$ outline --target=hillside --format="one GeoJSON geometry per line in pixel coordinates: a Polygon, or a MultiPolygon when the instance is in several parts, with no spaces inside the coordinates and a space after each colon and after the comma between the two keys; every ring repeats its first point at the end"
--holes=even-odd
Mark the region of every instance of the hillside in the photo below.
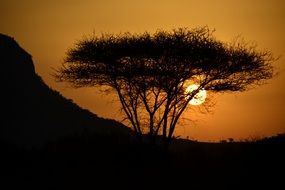
{"type": "Polygon", "coordinates": [[[0,43],[1,79],[2,85],[1,92],[2,109],[0,133],[0,140],[4,143],[13,144],[22,147],[35,147],[44,145],[51,141],[67,136],[78,135],[89,135],[93,133],[103,135],[115,134],[128,135],[131,133],[130,129],[115,121],[101,118],[92,113],[87,110],[81,108],[70,100],[67,99],[58,92],[48,87],[43,81],[35,72],[32,56],[23,49],[19,45],[13,38],[0,34],[0,43]]]}
{"type": "Polygon", "coordinates": [[[174,140],[168,153],[163,152],[159,147],[152,147],[146,144],[122,143],[109,137],[101,138],[90,138],[87,140],[81,137],[74,137],[55,142],[40,150],[36,150],[23,152],[14,152],[1,171],[8,184],[13,187],[18,187],[13,181],[21,182],[21,187],[43,187],[52,189],[56,187],[60,188],[93,189],[193,189],[284,189],[285,154],[284,156],[285,136],[283,135],[255,142],[210,143],[194,142],[178,139],[174,140]]]}
{"type": "Polygon", "coordinates": [[[131,130],[118,122],[101,118],[75,104],[47,86],[35,72],[32,57],[11,38],[5,35],[0,35],[0,58],[2,67],[1,74],[2,87],[1,92],[2,109],[0,133],[0,184],[11,189],[25,188],[46,189],[67,188],[78,189],[212,189],[284,189],[285,151],[285,134],[280,134],[272,137],[268,137],[255,142],[233,142],[213,143],[195,142],[184,139],[174,139],[168,152],[164,151],[159,145],[155,146],[145,143],[139,143],[131,138],[131,130]]]}

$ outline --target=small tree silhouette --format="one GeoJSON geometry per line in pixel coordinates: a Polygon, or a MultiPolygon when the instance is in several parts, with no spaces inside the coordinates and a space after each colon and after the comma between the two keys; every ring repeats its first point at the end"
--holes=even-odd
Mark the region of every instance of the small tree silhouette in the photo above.
{"type": "Polygon", "coordinates": [[[123,110],[135,133],[139,136],[146,132],[153,141],[158,134],[162,134],[164,143],[168,145],[173,135],[177,122],[191,101],[199,91],[203,89],[214,92],[224,92],[231,91],[236,92],[243,91],[262,84],[274,75],[272,63],[276,60],[269,51],[260,52],[243,42],[237,42],[230,44],[222,43],[213,37],[213,32],[206,27],[193,29],[181,28],[169,32],[165,31],[158,31],[152,35],[146,32],[142,34],[104,35],[100,37],[93,36],[78,42],[75,47],[69,50],[62,67],[57,70],[56,77],[59,81],[68,81],[75,87],[100,86],[107,90],[114,90],[117,94],[123,110]],[[191,82],[198,85],[197,89],[187,92],[186,88],[191,82]]]}

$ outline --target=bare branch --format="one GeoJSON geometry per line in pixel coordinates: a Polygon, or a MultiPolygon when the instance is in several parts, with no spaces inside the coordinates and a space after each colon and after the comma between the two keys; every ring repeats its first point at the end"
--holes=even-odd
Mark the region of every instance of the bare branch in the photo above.
{"type": "Polygon", "coordinates": [[[106,34],[89,38],[85,38],[68,51],[63,66],[56,71],[55,78],[61,82],[65,81],[70,83],[75,87],[82,87],[87,86],[91,87],[106,86],[116,91],[127,119],[136,133],[142,134],[146,126],[146,132],[155,137],[161,129],[163,138],[169,141],[182,114],[186,109],[190,102],[201,89],[213,92],[241,92],[263,84],[269,79],[275,76],[273,64],[277,59],[268,51],[259,51],[253,46],[243,41],[235,41],[231,43],[224,43],[213,37],[213,31],[206,27],[192,29],[182,28],[171,31],[158,31],[153,34],[146,33],[140,34],[133,34],[127,33],[119,35],[106,34]],[[190,92],[185,92],[188,84],[197,84],[198,88],[190,92]]]}

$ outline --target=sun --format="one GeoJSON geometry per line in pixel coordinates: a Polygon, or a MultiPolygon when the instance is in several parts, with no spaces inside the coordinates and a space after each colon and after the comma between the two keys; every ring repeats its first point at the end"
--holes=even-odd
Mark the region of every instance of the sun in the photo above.
{"type": "MultiPolygon", "coordinates": [[[[206,90],[202,89],[203,90],[199,90],[199,91],[189,102],[189,104],[194,105],[199,105],[203,103],[206,99],[207,95],[206,90]]],[[[190,85],[186,88],[185,92],[187,93],[187,94],[192,92],[193,91],[198,89],[199,87],[198,85],[194,84],[190,85]]]]}

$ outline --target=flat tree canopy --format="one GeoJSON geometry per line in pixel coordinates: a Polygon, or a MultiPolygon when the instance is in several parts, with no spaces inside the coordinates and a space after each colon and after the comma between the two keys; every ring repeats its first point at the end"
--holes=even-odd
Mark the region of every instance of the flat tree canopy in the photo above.
{"type": "Polygon", "coordinates": [[[146,32],[142,34],[103,35],[99,37],[95,36],[81,40],[72,48],[68,51],[65,61],[62,66],[57,72],[56,76],[59,81],[66,81],[71,83],[74,87],[101,86],[114,90],[117,94],[126,118],[136,134],[140,135],[146,133],[154,139],[158,134],[162,134],[164,141],[169,142],[172,137],[176,125],[181,115],[198,92],[203,89],[214,92],[240,92],[262,84],[267,80],[273,77],[274,73],[272,63],[276,60],[269,51],[258,51],[244,42],[226,43],[216,40],[213,36],[213,32],[206,27],[192,29],[182,28],[171,31],[158,31],[153,34],[146,32]],[[185,91],[189,84],[197,84],[198,88],[191,91],[185,91]]]}

